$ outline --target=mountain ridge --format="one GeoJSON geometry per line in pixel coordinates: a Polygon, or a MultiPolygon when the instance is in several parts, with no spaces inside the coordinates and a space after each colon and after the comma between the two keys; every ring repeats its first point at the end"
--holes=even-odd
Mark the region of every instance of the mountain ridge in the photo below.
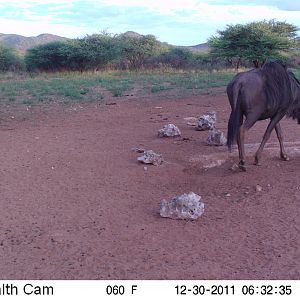
{"type": "MultiPolygon", "coordinates": [[[[68,38],[60,36],[47,33],[40,34],[36,36],[29,36],[29,37],[21,35],[15,34],[8,34],[0,33],[0,43],[24,53],[28,49],[34,46],[51,42],[58,41],[63,41],[68,40],[68,38]]],[[[207,43],[202,43],[197,45],[187,46],[174,46],[176,47],[185,48],[190,50],[194,52],[203,52],[208,50],[209,48],[207,43]]],[[[142,35],[136,32],[132,31],[128,31],[122,34],[122,35],[130,37],[141,37],[142,35]]]]}
{"type": "Polygon", "coordinates": [[[45,33],[41,34],[37,36],[29,36],[29,37],[21,35],[15,34],[6,34],[0,33],[0,43],[1,43],[8,47],[15,49],[20,52],[24,52],[28,49],[36,45],[43,44],[55,41],[62,41],[67,40],[67,38],[51,34],[45,33]]]}

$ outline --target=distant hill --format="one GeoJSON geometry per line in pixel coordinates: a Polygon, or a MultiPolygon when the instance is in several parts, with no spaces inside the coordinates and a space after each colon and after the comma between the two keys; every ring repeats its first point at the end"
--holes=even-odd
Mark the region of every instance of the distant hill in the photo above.
{"type": "Polygon", "coordinates": [[[136,32],[132,31],[127,31],[127,32],[120,34],[123,35],[124,37],[137,38],[144,36],[136,32]]]}
{"type": "Polygon", "coordinates": [[[191,46],[187,46],[183,48],[187,48],[193,52],[207,52],[209,49],[208,43],[202,43],[197,45],[191,46]]]}
{"type": "Polygon", "coordinates": [[[21,52],[24,52],[31,47],[35,46],[36,45],[43,44],[55,41],[62,41],[68,39],[63,37],[55,35],[49,34],[41,34],[37,36],[33,37],[26,37],[21,35],[13,34],[6,34],[0,33],[0,43],[1,43],[7,46],[15,49],[21,52]]]}
{"type": "MultiPolygon", "coordinates": [[[[185,48],[191,50],[193,52],[205,52],[209,50],[209,48],[208,43],[201,43],[201,44],[190,46],[177,46],[175,47],[185,48]]],[[[122,34],[122,35],[126,37],[135,37],[133,38],[140,37],[144,36],[136,32],[132,31],[128,31],[122,34]]]]}
{"type": "MultiPolygon", "coordinates": [[[[55,35],[44,33],[46,34],[41,34],[37,36],[27,37],[21,35],[13,34],[6,34],[0,33],[0,43],[24,53],[28,49],[36,45],[49,43],[55,41],[62,41],[67,40],[67,38],[55,35]]],[[[175,46],[178,47],[185,48],[190,50],[193,52],[205,52],[209,50],[208,44],[206,43],[196,45],[192,46],[175,46]]],[[[133,31],[128,31],[122,34],[122,35],[126,37],[142,37],[143,35],[133,31]]]]}

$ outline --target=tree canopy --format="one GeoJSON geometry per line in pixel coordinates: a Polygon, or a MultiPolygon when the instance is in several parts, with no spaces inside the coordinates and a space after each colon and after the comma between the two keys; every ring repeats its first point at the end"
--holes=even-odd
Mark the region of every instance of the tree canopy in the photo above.
{"type": "Polygon", "coordinates": [[[20,59],[13,49],[12,49],[1,44],[0,45],[0,72],[12,70],[13,71],[17,69],[21,69],[22,67],[22,63],[20,59]]]}
{"type": "Polygon", "coordinates": [[[209,44],[212,50],[212,54],[215,56],[224,58],[231,62],[238,68],[242,60],[252,61],[257,68],[268,59],[284,59],[285,55],[293,48],[296,46],[297,40],[297,27],[291,24],[284,22],[280,22],[273,20],[269,21],[254,22],[243,25],[242,24],[232,25],[227,25],[226,29],[218,31],[218,35],[214,36],[209,39],[209,44]]]}
{"type": "Polygon", "coordinates": [[[112,63],[118,64],[122,64],[131,69],[136,69],[142,67],[145,61],[148,57],[160,54],[166,46],[161,43],[152,35],[138,36],[111,35],[106,33],[89,35],[83,38],[70,40],[61,42],[53,42],[36,46],[28,50],[25,56],[26,65],[28,70],[52,71],[69,70],[76,70],[80,71],[91,70],[97,70],[103,68],[112,63]]]}
{"type": "Polygon", "coordinates": [[[161,50],[163,49],[163,45],[153,35],[129,36],[120,35],[118,38],[118,44],[120,52],[120,56],[123,61],[127,59],[128,67],[131,69],[136,69],[141,67],[146,58],[160,54],[161,50]]]}
{"type": "Polygon", "coordinates": [[[165,67],[188,69],[216,69],[234,66],[238,69],[241,64],[248,67],[252,62],[257,68],[268,59],[277,59],[288,60],[296,66],[300,64],[297,60],[299,56],[300,39],[297,35],[297,27],[289,23],[272,20],[245,24],[229,25],[223,30],[219,30],[216,35],[211,37],[208,42],[210,51],[205,52],[195,52],[195,48],[177,47],[158,41],[154,35],[142,35],[135,33],[114,35],[106,32],[86,36],[82,38],[59,41],[34,46],[26,52],[24,59],[19,57],[13,50],[0,45],[0,72],[14,69],[25,61],[27,71],[76,71],[97,70],[109,68],[122,69],[156,68],[165,67]]]}

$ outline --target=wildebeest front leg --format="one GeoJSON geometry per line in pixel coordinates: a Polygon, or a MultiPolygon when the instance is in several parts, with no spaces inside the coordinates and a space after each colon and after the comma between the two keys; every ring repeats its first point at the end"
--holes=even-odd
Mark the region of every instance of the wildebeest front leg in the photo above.
{"type": "MultiPolygon", "coordinates": [[[[267,128],[263,137],[263,139],[255,155],[255,160],[254,164],[259,165],[260,165],[260,160],[263,149],[266,143],[270,137],[271,133],[274,128],[283,117],[286,114],[284,113],[279,113],[273,117],[270,122],[267,128]]],[[[279,131],[280,133],[280,130],[279,131]]],[[[281,137],[282,139],[282,136],[281,137]]]]}
{"type": "Polygon", "coordinates": [[[280,146],[280,155],[281,159],[286,160],[284,161],[288,161],[289,159],[289,158],[286,152],[285,151],[283,143],[283,137],[282,130],[280,124],[281,123],[277,123],[275,126],[275,128],[277,136],[280,146]]]}

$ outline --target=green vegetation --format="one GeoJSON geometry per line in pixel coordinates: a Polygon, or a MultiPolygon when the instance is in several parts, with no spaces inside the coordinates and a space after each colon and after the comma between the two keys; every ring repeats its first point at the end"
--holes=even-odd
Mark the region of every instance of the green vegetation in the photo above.
{"type": "Polygon", "coordinates": [[[300,80],[300,70],[298,69],[294,69],[292,70],[298,79],[300,80]]]}
{"type": "MultiPolygon", "coordinates": [[[[299,58],[300,43],[297,34],[298,27],[288,23],[271,20],[269,21],[254,22],[244,25],[229,25],[223,30],[218,31],[216,36],[211,37],[208,44],[210,46],[206,52],[196,51],[186,47],[175,47],[159,41],[152,35],[142,35],[132,32],[128,32],[124,34],[114,35],[104,32],[76,39],[67,39],[34,46],[26,51],[25,56],[21,59],[10,49],[0,45],[0,71],[17,70],[25,70],[31,73],[40,72],[66,72],[77,71],[81,72],[111,70],[132,70],[139,71],[156,69],[160,70],[175,69],[186,70],[209,71],[252,66],[259,67],[268,59],[281,59],[296,67],[299,66],[299,58]]],[[[153,88],[153,92],[165,89],[162,85],[153,88]]],[[[115,94],[120,95],[123,86],[115,90],[115,94]]]]}
{"type": "Polygon", "coordinates": [[[299,44],[296,39],[298,27],[284,22],[279,22],[272,20],[270,21],[254,22],[243,25],[239,24],[235,25],[227,25],[226,30],[218,31],[218,35],[210,38],[209,44],[212,49],[212,54],[216,57],[220,57],[227,60],[236,65],[237,70],[243,61],[243,60],[253,62],[255,67],[259,67],[268,59],[276,59],[287,60],[294,54],[290,51],[300,45],[299,44]]]}
{"type": "Polygon", "coordinates": [[[209,93],[214,92],[214,87],[223,87],[234,76],[235,72],[229,72],[225,71],[219,72],[161,72],[153,71],[151,72],[103,72],[99,74],[95,73],[80,73],[76,72],[47,74],[43,73],[33,78],[21,76],[20,78],[3,78],[0,82],[0,95],[1,103],[19,103],[31,105],[48,102],[70,103],[72,101],[101,101],[108,97],[118,97],[130,94],[134,89],[136,97],[148,94],[154,94],[165,91],[172,91],[172,97],[176,97],[177,93],[198,94],[209,93]]]}
{"type": "Polygon", "coordinates": [[[25,56],[25,62],[28,71],[75,71],[100,70],[106,68],[109,64],[114,66],[118,69],[126,68],[127,69],[137,69],[141,68],[148,57],[159,55],[166,47],[161,43],[152,35],[140,36],[125,36],[123,35],[115,36],[105,33],[100,34],[96,34],[84,37],[85,38],[50,43],[36,46],[28,50],[25,56]]]}
{"type": "Polygon", "coordinates": [[[0,44],[0,72],[11,71],[13,71],[17,69],[22,67],[22,63],[23,64],[21,59],[16,53],[14,50],[5,46],[0,44]]]}
{"type": "Polygon", "coordinates": [[[57,71],[76,70],[82,72],[88,70],[96,70],[104,67],[111,61],[117,57],[117,50],[114,38],[105,34],[95,35],[87,36],[84,38],[57,42],[53,42],[33,47],[28,50],[25,56],[25,61],[27,70],[32,71],[50,71],[52,72],[57,71]]]}
{"type": "Polygon", "coordinates": [[[233,67],[237,69],[241,67],[248,68],[254,65],[258,68],[266,59],[279,58],[284,60],[295,69],[296,76],[300,77],[299,65],[300,45],[297,33],[297,27],[288,23],[272,21],[253,22],[245,25],[229,25],[209,40],[209,52],[197,52],[185,47],[176,47],[160,42],[152,35],[140,35],[132,32],[116,35],[105,33],[96,34],[77,39],[66,39],[36,46],[28,49],[24,57],[20,57],[14,50],[0,45],[0,103],[21,103],[27,105],[33,105],[50,102],[69,103],[73,101],[101,101],[111,97],[119,97],[133,94],[137,97],[148,95],[154,97],[163,93],[167,96],[174,98],[178,95],[189,94],[193,95],[219,92],[214,88],[226,86],[236,72],[233,67]]]}

